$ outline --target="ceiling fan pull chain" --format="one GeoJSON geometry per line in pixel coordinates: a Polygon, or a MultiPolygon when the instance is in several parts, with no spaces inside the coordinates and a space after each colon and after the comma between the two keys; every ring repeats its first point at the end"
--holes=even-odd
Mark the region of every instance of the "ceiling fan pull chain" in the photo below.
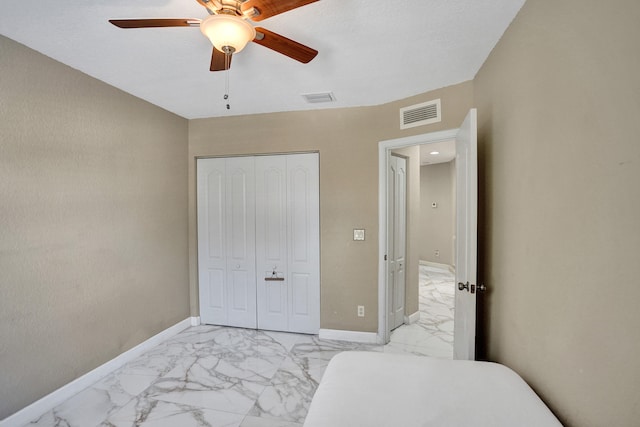
{"type": "Polygon", "coordinates": [[[230,63],[230,59],[231,55],[227,54],[225,54],[225,90],[224,99],[226,102],[226,109],[228,110],[230,109],[230,105],[228,101],[229,95],[229,83],[230,63]]]}

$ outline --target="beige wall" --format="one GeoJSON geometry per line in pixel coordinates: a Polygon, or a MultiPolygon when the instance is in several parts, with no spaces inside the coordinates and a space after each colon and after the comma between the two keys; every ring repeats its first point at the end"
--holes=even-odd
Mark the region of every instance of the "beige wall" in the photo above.
{"type": "Polygon", "coordinates": [[[406,248],[405,301],[405,317],[413,314],[419,311],[419,271],[420,215],[420,147],[416,145],[399,149],[392,150],[392,153],[399,154],[407,159],[407,185],[406,202],[407,206],[406,229],[406,248]]]}
{"type": "Polygon", "coordinates": [[[614,0],[607,2],[591,0],[528,0],[478,74],[474,84],[479,117],[480,199],[480,266],[484,280],[490,288],[484,315],[489,357],[518,370],[568,426],[633,426],[640,421],[640,328],[640,262],[640,139],[640,3],[636,0],[614,0]]]}
{"type": "Polygon", "coordinates": [[[377,332],[378,253],[378,143],[384,140],[459,127],[472,104],[473,88],[470,81],[462,84],[438,90],[408,99],[376,107],[338,109],[193,120],[189,122],[189,234],[191,298],[191,312],[196,316],[198,312],[195,194],[195,157],[203,156],[302,151],[316,151],[320,152],[321,252],[321,328],[377,332]],[[443,121],[437,124],[400,131],[399,126],[399,108],[437,98],[442,98],[443,121]],[[354,228],[366,228],[366,239],[363,243],[352,241],[354,228]],[[365,305],[366,317],[357,317],[356,305],[365,305]]]}
{"type": "Polygon", "coordinates": [[[453,266],[455,257],[453,237],[455,233],[455,204],[454,200],[455,194],[454,182],[455,174],[455,161],[429,165],[420,167],[420,185],[421,199],[420,208],[419,255],[420,260],[444,264],[453,266]],[[437,202],[437,208],[432,207],[433,202],[437,202]],[[436,256],[436,249],[440,255],[436,256]]]}
{"type": "Polygon", "coordinates": [[[0,36],[0,420],[159,332],[189,316],[187,257],[187,121],[131,96],[0,36]]]}

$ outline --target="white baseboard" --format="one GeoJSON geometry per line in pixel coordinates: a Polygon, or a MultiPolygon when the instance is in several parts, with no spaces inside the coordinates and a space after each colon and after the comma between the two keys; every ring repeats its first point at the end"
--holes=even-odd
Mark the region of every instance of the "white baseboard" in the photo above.
{"type": "Polygon", "coordinates": [[[193,316],[190,318],[191,324],[191,326],[199,326],[201,323],[200,316],[193,316]]]}
{"type": "Polygon", "coordinates": [[[408,316],[405,316],[405,324],[412,324],[417,322],[420,318],[420,313],[421,312],[417,311],[412,314],[408,316]]]}
{"type": "Polygon", "coordinates": [[[0,427],[13,427],[22,426],[38,418],[48,411],[52,409],[79,392],[92,385],[145,352],[191,326],[194,321],[192,316],[166,329],[120,355],[54,391],[33,403],[10,416],[0,421],[0,427]]]}
{"type": "Polygon", "coordinates": [[[377,333],[373,332],[366,332],[352,331],[342,330],[324,329],[320,329],[319,334],[319,338],[324,339],[338,340],[345,341],[365,343],[374,344],[378,344],[378,337],[377,333]]]}
{"type": "Polygon", "coordinates": [[[432,262],[430,261],[419,260],[419,265],[424,266],[429,266],[446,270],[452,273],[455,273],[455,267],[452,266],[448,264],[432,262]]]}

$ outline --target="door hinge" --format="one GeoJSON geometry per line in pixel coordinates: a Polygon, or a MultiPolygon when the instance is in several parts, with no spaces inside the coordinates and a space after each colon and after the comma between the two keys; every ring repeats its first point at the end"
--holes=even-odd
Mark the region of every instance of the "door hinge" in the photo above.
{"type": "Polygon", "coordinates": [[[387,256],[385,253],[384,257],[384,261],[387,261],[387,256]]]}

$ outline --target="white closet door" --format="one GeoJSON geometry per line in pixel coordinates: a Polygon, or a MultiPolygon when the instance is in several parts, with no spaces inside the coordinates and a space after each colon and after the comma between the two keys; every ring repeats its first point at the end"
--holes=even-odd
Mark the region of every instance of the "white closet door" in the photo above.
{"type": "Polygon", "coordinates": [[[317,334],[320,326],[320,285],[319,262],[319,158],[318,154],[286,155],[287,169],[287,199],[288,273],[286,279],[288,284],[289,324],[288,330],[292,332],[310,333],[317,334]]]}
{"type": "Polygon", "coordinates": [[[257,276],[258,328],[262,329],[288,331],[288,311],[287,242],[287,187],[286,156],[264,156],[256,158],[256,254],[257,276]]]}
{"type": "Polygon", "coordinates": [[[198,258],[199,282],[200,314],[202,323],[217,324],[227,324],[227,308],[225,302],[227,298],[226,271],[226,221],[225,204],[226,182],[226,168],[224,159],[202,159],[197,161],[198,258]]]}
{"type": "Polygon", "coordinates": [[[250,157],[225,159],[201,159],[197,160],[198,210],[198,249],[200,314],[202,323],[256,328],[255,257],[255,190],[254,159],[250,157]]]}
{"type": "Polygon", "coordinates": [[[227,294],[228,320],[227,325],[232,326],[251,328],[257,328],[256,305],[255,233],[255,169],[253,157],[226,158],[226,214],[227,222],[226,227],[227,249],[227,294]]]}
{"type": "Polygon", "coordinates": [[[319,227],[319,166],[317,154],[291,155],[198,160],[198,254],[201,322],[205,323],[316,334],[320,325],[319,227]]]}

